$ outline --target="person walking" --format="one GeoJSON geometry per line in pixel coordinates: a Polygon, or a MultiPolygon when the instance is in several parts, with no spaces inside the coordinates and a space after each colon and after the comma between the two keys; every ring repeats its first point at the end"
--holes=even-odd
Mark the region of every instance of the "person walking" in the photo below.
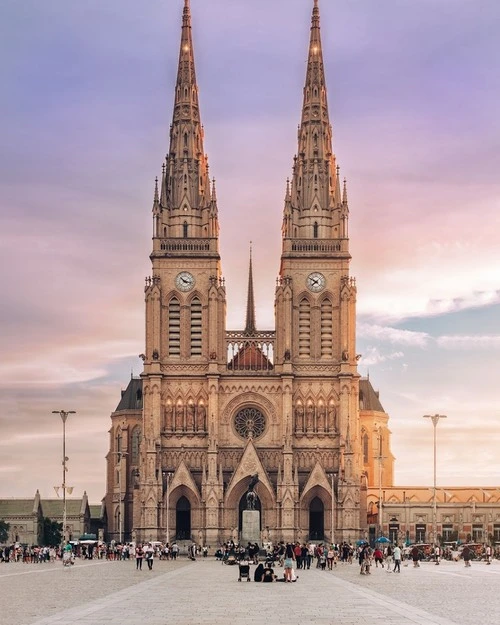
{"type": "Polygon", "coordinates": [[[147,564],[150,571],[153,569],[154,555],[154,549],[150,542],[145,549],[145,555],[147,564]]]}
{"type": "Polygon", "coordinates": [[[414,545],[411,551],[411,555],[413,563],[414,568],[420,567],[419,566],[419,561],[420,555],[418,547],[414,545]]]}
{"type": "Polygon", "coordinates": [[[138,544],[135,550],[136,566],[136,570],[142,570],[142,564],[144,556],[144,551],[141,544],[138,544]]]}
{"type": "Polygon", "coordinates": [[[485,550],[486,560],[486,564],[490,565],[491,563],[491,546],[489,545],[487,545],[485,550]]]}
{"type": "Polygon", "coordinates": [[[396,572],[400,573],[401,559],[401,550],[400,548],[397,544],[394,548],[393,553],[394,563],[394,567],[393,571],[396,572]]]}
{"type": "Polygon", "coordinates": [[[462,551],[462,556],[466,567],[470,567],[471,566],[470,561],[472,556],[470,548],[466,545],[465,545],[462,551]]]}
{"type": "Polygon", "coordinates": [[[436,545],[434,550],[435,564],[438,565],[440,564],[440,557],[441,553],[439,545],[436,545]]]}

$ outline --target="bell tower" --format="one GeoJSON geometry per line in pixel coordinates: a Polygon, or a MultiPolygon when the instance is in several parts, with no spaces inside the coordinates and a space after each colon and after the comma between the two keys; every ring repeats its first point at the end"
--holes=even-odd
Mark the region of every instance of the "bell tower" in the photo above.
{"type": "MultiPolygon", "coordinates": [[[[146,323],[143,381],[143,432],[138,482],[140,497],[135,497],[134,523],[140,539],[164,539],[169,524],[166,519],[165,500],[170,479],[179,468],[182,452],[187,446],[200,449],[197,458],[206,453],[209,429],[216,426],[208,421],[217,411],[208,389],[210,372],[216,371],[218,362],[225,364],[225,336],[226,298],[219,253],[219,226],[215,180],[210,181],[208,159],[204,151],[204,135],[201,121],[196,76],[189,0],[185,0],[182,19],[181,41],[168,153],[162,167],[161,181],[155,180],[153,206],[153,226],[152,275],[146,279],[145,291],[146,323]]],[[[196,474],[199,483],[208,481],[218,482],[216,461],[205,467],[200,459],[196,474]]],[[[192,522],[200,524],[200,497],[193,497],[190,505],[192,522]]],[[[199,494],[199,484],[192,481],[192,492],[199,494]]]]}
{"type": "Polygon", "coordinates": [[[292,177],[287,182],[283,215],[281,264],[275,297],[276,339],[276,362],[293,376],[293,414],[294,450],[316,448],[334,457],[333,465],[328,468],[335,477],[338,496],[346,502],[336,513],[341,516],[337,520],[346,535],[360,527],[359,506],[361,471],[359,464],[359,422],[358,381],[355,333],[356,284],[349,272],[351,256],[349,250],[347,185],[340,182],[340,171],[332,145],[332,127],[330,122],[323,57],[318,0],[314,0],[301,120],[298,132],[298,149],[293,161],[292,177]]]}

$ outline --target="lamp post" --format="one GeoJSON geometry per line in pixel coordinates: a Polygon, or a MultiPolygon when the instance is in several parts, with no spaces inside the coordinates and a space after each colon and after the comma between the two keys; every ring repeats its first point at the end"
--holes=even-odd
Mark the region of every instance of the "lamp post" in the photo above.
{"type": "Polygon", "coordinates": [[[330,477],[331,477],[331,495],[332,501],[331,524],[331,542],[333,546],[335,543],[335,523],[336,509],[335,486],[335,482],[337,475],[336,473],[332,473],[330,477]]]}
{"type": "Polygon", "coordinates": [[[122,544],[123,540],[124,529],[124,525],[126,489],[127,488],[123,489],[123,457],[129,455],[128,452],[122,451],[114,452],[118,457],[118,463],[120,464],[119,473],[119,507],[118,511],[119,517],[119,543],[122,544]]]}
{"type": "Polygon", "coordinates": [[[436,533],[437,535],[437,505],[436,470],[437,446],[436,444],[437,440],[436,435],[437,425],[440,419],[447,418],[446,415],[434,414],[436,415],[424,415],[424,418],[431,419],[433,426],[433,513],[432,517],[433,537],[433,545],[437,544],[436,533]]]}
{"type": "Polygon", "coordinates": [[[59,414],[63,424],[63,456],[62,465],[63,469],[62,478],[63,504],[63,544],[66,544],[67,522],[67,516],[66,493],[67,488],[71,493],[72,487],[66,487],[66,481],[67,463],[69,459],[66,455],[66,421],[69,414],[76,414],[76,411],[68,411],[61,410],[57,411],[52,411],[53,414],[59,414]]]}
{"type": "Polygon", "coordinates": [[[378,458],[378,480],[379,494],[378,517],[378,525],[379,537],[383,536],[383,507],[382,484],[382,462],[383,458],[382,453],[382,435],[380,431],[378,433],[378,445],[379,449],[378,458]]]}
{"type": "Polygon", "coordinates": [[[166,481],[165,485],[166,499],[166,542],[169,543],[169,515],[170,511],[169,504],[169,486],[170,480],[173,475],[174,474],[165,470],[164,474],[166,481]]]}

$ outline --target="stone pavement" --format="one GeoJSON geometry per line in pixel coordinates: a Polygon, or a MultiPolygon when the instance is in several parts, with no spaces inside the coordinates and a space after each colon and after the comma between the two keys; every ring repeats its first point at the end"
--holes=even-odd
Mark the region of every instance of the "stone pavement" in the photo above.
{"type": "Polygon", "coordinates": [[[491,567],[480,561],[465,569],[463,563],[442,562],[440,566],[424,562],[417,570],[411,565],[402,567],[401,574],[389,573],[384,569],[372,567],[372,575],[360,577],[358,565],[339,565],[333,572],[314,569],[298,572],[299,580],[295,583],[257,584],[237,581],[238,569],[207,558],[192,562],[186,559],[175,562],[155,561],[153,571],[136,571],[134,562],[79,561],[69,569],[60,564],[0,564],[0,625],[163,625],[167,623],[178,625],[252,624],[281,625],[335,624],[340,625],[462,625],[500,625],[500,562],[494,561],[491,567]]]}

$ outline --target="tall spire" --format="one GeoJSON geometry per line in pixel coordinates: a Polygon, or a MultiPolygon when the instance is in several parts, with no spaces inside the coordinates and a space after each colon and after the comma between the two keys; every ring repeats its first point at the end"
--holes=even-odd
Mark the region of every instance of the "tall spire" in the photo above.
{"type": "Polygon", "coordinates": [[[249,336],[254,335],[256,331],[255,308],[253,282],[252,259],[252,248],[250,242],[250,257],[249,264],[248,287],[247,298],[246,321],[244,333],[249,336]]]}
{"type": "Polygon", "coordinates": [[[170,145],[166,160],[166,168],[164,184],[161,195],[164,212],[163,221],[169,237],[186,237],[198,237],[205,236],[207,232],[211,202],[211,188],[208,173],[208,159],[204,152],[203,141],[204,133],[201,125],[192,34],[190,5],[189,0],[184,0],[180,48],[174,101],[173,118],[170,130],[170,145]]]}
{"type": "Polygon", "coordinates": [[[291,192],[292,217],[287,237],[300,238],[323,238],[331,239],[339,237],[338,218],[334,213],[340,207],[341,199],[336,192],[337,176],[337,167],[332,145],[332,128],[330,124],[320,25],[320,13],[318,0],[314,0],[312,15],[306,77],[303,98],[301,122],[298,132],[298,151],[294,161],[291,192]]]}

